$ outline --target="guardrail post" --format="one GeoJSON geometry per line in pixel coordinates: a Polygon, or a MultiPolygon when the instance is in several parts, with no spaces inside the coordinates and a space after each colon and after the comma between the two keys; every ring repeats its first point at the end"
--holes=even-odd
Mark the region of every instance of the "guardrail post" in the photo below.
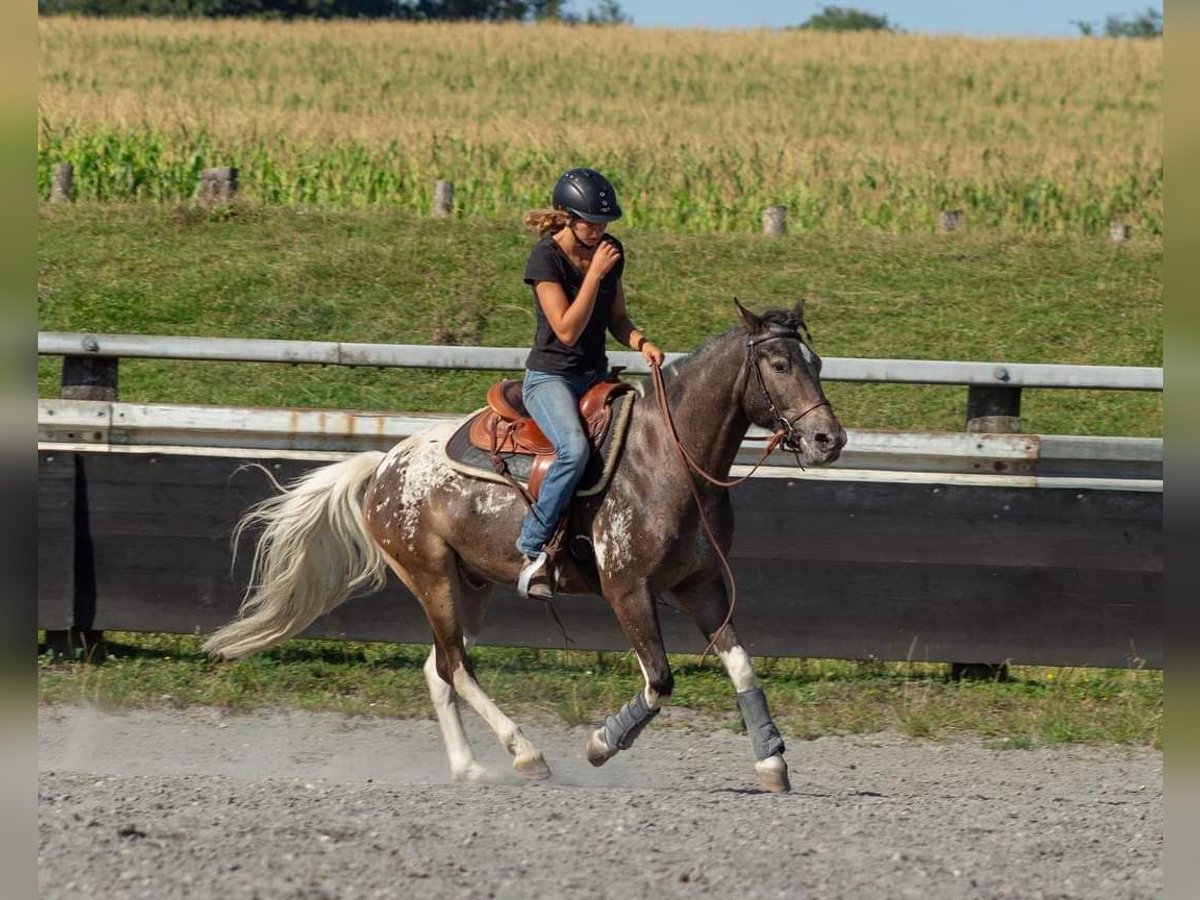
{"type": "MultiPolygon", "coordinates": [[[[73,659],[79,654],[87,661],[100,662],[106,654],[103,644],[103,632],[91,628],[95,603],[91,578],[81,576],[84,572],[77,571],[75,580],[74,625],[68,630],[46,630],[47,646],[55,657],[73,659]]],[[[64,356],[59,397],[63,399],[113,401],[117,399],[118,377],[118,359],[109,357],[87,356],[64,356]]],[[[90,566],[90,544],[86,533],[87,525],[87,510],[85,486],[80,480],[76,488],[76,549],[74,558],[64,563],[80,569],[90,566]]],[[[96,350],[100,347],[94,339],[86,338],[83,345],[85,350],[96,350]]]]}
{"type": "Polygon", "coordinates": [[[117,358],[103,357],[64,356],[59,397],[65,399],[82,400],[115,401],[117,397],[118,379],[118,362],[117,358]]]}
{"type": "Polygon", "coordinates": [[[1017,387],[982,385],[970,385],[968,389],[966,420],[966,430],[971,433],[1021,433],[1020,409],[1021,389],[1017,387]]]}
{"type": "MultiPolygon", "coordinates": [[[[969,385],[966,416],[966,430],[971,433],[1021,433],[1020,409],[1021,391],[1019,387],[984,385],[969,385]]],[[[954,662],[951,666],[951,680],[1006,680],[1008,676],[1007,666],[1003,663],[974,663],[954,662]]],[[[1001,366],[995,373],[997,380],[1007,380],[1008,374],[1001,366]]]]}

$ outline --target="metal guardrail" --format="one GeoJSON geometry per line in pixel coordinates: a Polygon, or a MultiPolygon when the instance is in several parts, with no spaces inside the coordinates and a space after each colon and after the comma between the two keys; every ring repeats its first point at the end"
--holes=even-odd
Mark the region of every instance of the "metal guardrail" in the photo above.
{"type": "MultiPolygon", "coordinates": [[[[347,452],[385,447],[437,421],[439,416],[308,409],[257,409],[117,403],[117,367],[121,357],[346,366],[407,367],[520,371],[528,350],[512,348],[274,340],[147,335],[38,332],[38,354],[64,356],[62,401],[39,401],[39,441],[119,446],[185,446],[327,452],[347,452]],[[71,406],[83,401],[100,402],[105,406],[71,406]]],[[[965,434],[856,432],[837,469],[1049,477],[1149,479],[1161,490],[1163,440],[1114,437],[1053,437],[1021,434],[1020,405],[1022,388],[1100,389],[1162,391],[1162,368],[850,358],[826,358],[822,378],[831,381],[922,384],[954,384],[967,386],[965,434]]],[[[610,360],[636,374],[648,371],[640,353],[613,352],[610,360]]],[[[739,463],[757,456],[746,446],[739,463]]]]}
{"type": "MultiPolygon", "coordinates": [[[[57,332],[38,332],[38,355],[103,358],[142,358],[361,366],[477,369],[505,371],[523,370],[528,348],[512,348],[245,339],[228,338],[57,332]]],[[[1013,388],[1108,389],[1163,391],[1162,367],[1135,367],[830,357],[824,359],[822,379],[832,381],[995,386],[1013,388]]],[[[610,361],[637,375],[649,372],[641,354],[628,351],[610,352],[610,361]]],[[[668,362],[685,354],[670,353],[668,362]]]]}
{"type": "MultiPolygon", "coordinates": [[[[90,448],[181,447],[284,451],[349,452],[389,448],[397,441],[456,416],[350,412],[329,410],[176,405],[46,399],[38,401],[38,442],[82,445],[90,448]]],[[[1163,440],[1158,438],[1043,436],[1022,434],[908,433],[852,430],[842,457],[829,471],[921,472],[1014,478],[1019,476],[1138,480],[1150,484],[1127,488],[1162,490],[1163,440]]],[[[761,444],[746,441],[738,458],[740,464],[750,464],[761,455],[761,444]]],[[[789,454],[771,456],[765,465],[794,471],[795,463],[789,454]]]]}

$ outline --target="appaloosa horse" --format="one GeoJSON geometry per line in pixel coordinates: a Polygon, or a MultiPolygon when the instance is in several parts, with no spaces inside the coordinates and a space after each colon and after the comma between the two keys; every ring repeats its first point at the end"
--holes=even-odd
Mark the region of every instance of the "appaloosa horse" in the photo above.
{"type": "MultiPolygon", "coordinates": [[[[730,605],[720,565],[732,539],[733,515],[727,491],[692,474],[680,454],[675,434],[698,466],[717,479],[726,477],[751,423],[772,430],[810,466],[834,462],[846,438],[819,381],[820,360],[801,335],[803,306],[757,316],[737,303],[743,325],[715,337],[662,372],[674,430],[652,397],[635,402],[620,463],[603,493],[585,500],[595,561],[586,566],[565,555],[557,591],[564,593],[601,593],[612,608],[642,667],[646,687],[592,733],[585,752],[597,767],[629,745],[672,695],[673,679],[656,614],[656,597],[669,593],[692,616],[721,659],[737,691],[737,703],[751,740],[759,785],[772,792],[790,789],[782,739],[772,720],[750,658],[727,621],[730,605]],[[714,535],[721,551],[714,554],[706,534],[714,535]]],[[[237,526],[262,525],[248,594],[238,618],[207,639],[206,650],[225,659],[245,656],[293,635],[355,593],[381,589],[389,566],[421,603],[435,642],[424,669],[455,780],[482,777],[463,730],[456,699],[463,698],[490,726],[524,778],[549,776],[542,754],[480,688],[468,653],[480,634],[491,583],[514,584],[523,559],[513,545],[526,508],[512,486],[469,477],[446,465],[443,447],[457,422],[406,439],[387,453],[365,452],[313,471],[250,510],[237,526]]]]}

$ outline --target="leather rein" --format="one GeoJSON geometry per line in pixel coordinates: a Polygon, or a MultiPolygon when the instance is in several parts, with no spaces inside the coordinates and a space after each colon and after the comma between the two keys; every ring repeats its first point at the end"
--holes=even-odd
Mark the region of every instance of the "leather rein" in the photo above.
{"type": "Polygon", "coordinates": [[[768,440],[767,445],[762,455],[745,476],[731,480],[723,480],[710,475],[696,462],[679,435],[670,410],[660,366],[651,364],[651,374],[655,387],[659,406],[687,472],[689,489],[697,505],[700,521],[710,544],[721,565],[729,586],[730,600],[728,612],[720,627],[714,632],[702,655],[701,664],[731,620],[736,601],[736,583],[727,558],[720,548],[692,474],[693,472],[714,486],[725,488],[737,486],[750,478],[780,444],[795,452],[799,461],[800,442],[795,427],[804,417],[823,406],[832,409],[828,400],[822,399],[806,409],[791,421],[780,412],[767,387],[754,351],[758,345],[775,339],[794,339],[803,344],[803,339],[797,330],[771,332],[763,337],[747,339],[746,366],[754,371],[760,389],[775,420],[779,426],[770,438],[753,437],[746,440],[768,440]]]}

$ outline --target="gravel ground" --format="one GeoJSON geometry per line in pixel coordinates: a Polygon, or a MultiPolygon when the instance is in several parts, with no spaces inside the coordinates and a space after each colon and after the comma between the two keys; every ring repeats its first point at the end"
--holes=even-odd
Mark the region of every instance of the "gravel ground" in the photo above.
{"type": "Polygon", "coordinates": [[[517,784],[503,753],[472,717],[467,724],[481,761],[497,774],[491,784],[449,785],[436,722],[355,718],[297,712],[229,716],[213,710],[108,714],[85,708],[51,707],[39,710],[39,897],[143,898],[574,897],[600,898],[757,897],[1149,897],[1163,894],[1163,756],[1150,749],[990,750],[971,740],[936,744],[891,734],[794,740],[789,748],[793,793],[781,797],[757,792],[747,738],[666,712],[642,735],[636,748],[593,770],[582,757],[587,730],[542,722],[523,726],[555,771],[549,783],[517,784]]]}

